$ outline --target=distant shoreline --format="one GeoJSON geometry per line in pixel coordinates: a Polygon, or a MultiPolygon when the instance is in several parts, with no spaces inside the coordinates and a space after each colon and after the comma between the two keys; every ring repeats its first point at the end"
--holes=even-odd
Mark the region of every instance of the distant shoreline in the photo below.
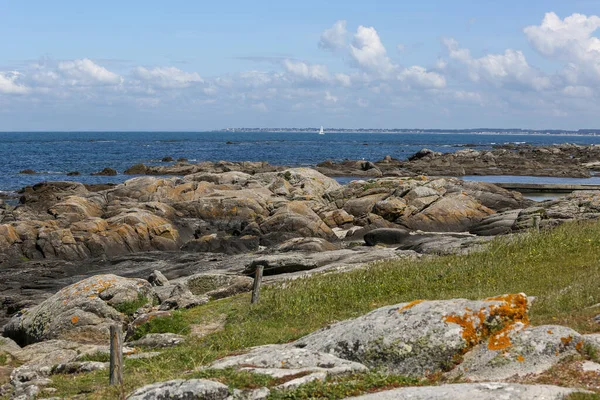
{"type": "MultiPolygon", "coordinates": [[[[325,130],[325,134],[388,134],[392,135],[396,134],[417,135],[425,134],[428,135],[469,135],[498,136],[502,135],[509,136],[549,136],[600,137],[600,130],[591,130],[587,132],[578,131],[534,130],[491,131],[469,130],[406,130],[374,129],[370,130],[354,129],[335,129],[325,130]]],[[[137,134],[150,133],[178,134],[176,133],[195,133],[199,134],[210,133],[304,133],[311,133],[318,134],[318,129],[308,129],[303,128],[293,129],[269,129],[231,128],[230,129],[185,131],[164,131],[160,130],[128,131],[124,130],[98,131],[91,130],[87,131],[82,130],[78,131],[0,131],[0,134],[37,134],[41,133],[86,134],[119,133],[137,134]]]]}

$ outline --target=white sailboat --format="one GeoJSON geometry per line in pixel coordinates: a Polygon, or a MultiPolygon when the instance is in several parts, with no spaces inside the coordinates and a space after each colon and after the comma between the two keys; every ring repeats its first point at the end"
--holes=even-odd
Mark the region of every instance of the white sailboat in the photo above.
{"type": "Polygon", "coordinates": [[[321,126],[319,131],[319,135],[324,135],[324,133],[323,126],[321,126]]]}

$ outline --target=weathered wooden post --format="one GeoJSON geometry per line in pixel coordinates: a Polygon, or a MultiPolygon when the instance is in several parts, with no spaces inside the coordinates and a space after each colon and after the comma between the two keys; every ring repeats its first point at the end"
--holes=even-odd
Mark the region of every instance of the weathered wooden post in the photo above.
{"type": "Polygon", "coordinates": [[[260,290],[263,274],[264,266],[260,265],[256,267],[256,268],[254,281],[251,302],[251,304],[257,303],[259,300],[259,296],[260,290]]]}
{"type": "Polygon", "coordinates": [[[540,226],[541,216],[539,215],[534,215],[533,218],[533,228],[538,231],[540,230],[540,226]]]}
{"type": "Polygon", "coordinates": [[[112,325],[110,328],[110,374],[109,385],[122,385],[123,381],[123,362],[122,339],[122,330],[120,325],[112,325]]]}

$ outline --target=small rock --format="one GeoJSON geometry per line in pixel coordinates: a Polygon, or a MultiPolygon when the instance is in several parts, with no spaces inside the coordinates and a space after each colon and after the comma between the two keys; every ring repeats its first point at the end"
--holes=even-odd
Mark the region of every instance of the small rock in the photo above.
{"type": "Polygon", "coordinates": [[[166,157],[164,157],[160,160],[163,162],[171,162],[175,160],[172,157],[168,156],[166,157]]]}
{"type": "Polygon", "coordinates": [[[80,174],[80,172],[78,171],[73,171],[69,172],[65,175],[70,176],[79,176],[80,174]]]}
{"type": "Polygon", "coordinates": [[[148,282],[153,286],[165,286],[169,285],[169,281],[168,280],[160,271],[156,270],[154,270],[148,278],[148,282]]]}
{"type": "Polygon", "coordinates": [[[396,245],[400,244],[406,240],[410,237],[410,233],[408,230],[396,228],[378,228],[380,229],[375,229],[365,234],[364,237],[365,243],[369,246],[373,246],[379,244],[396,245]]]}
{"type": "Polygon", "coordinates": [[[115,176],[118,174],[117,171],[111,168],[105,168],[101,171],[91,173],[92,176],[115,176]]]}
{"type": "Polygon", "coordinates": [[[24,169],[26,170],[22,170],[18,173],[21,174],[36,174],[36,171],[35,171],[31,169],[24,169]]]}
{"type": "Polygon", "coordinates": [[[584,361],[581,365],[582,370],[585,372],[600,372],[600,364],[590,361],[584,361]]]}
{"type": "Polygon", "coordinates": [[[233,400],[266,400],[270,394],[270,390],[264,387],[259,389],[249,390],[244,390],[234,389],[233,394],[233,400]]]}

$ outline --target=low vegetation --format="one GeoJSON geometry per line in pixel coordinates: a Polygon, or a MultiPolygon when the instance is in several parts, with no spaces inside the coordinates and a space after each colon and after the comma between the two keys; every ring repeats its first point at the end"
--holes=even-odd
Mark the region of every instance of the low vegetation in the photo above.
{"type": "MultiPolygon", "coordinates": [[[[317,275],[262,289],[260,304],[250,306],[248,294],[213,302],[177,313],[171,319],[154,319],[142,332],[165,332],[190,333],[186,342],[151,359],[127,360],[125,366],[125,383],[123,388],[107,388],[108,377],[106,372],[76,375],[60,375],[53,377],[56,396],[69,396],[85,393],[88,398],[118,398],[143,384],[176,378],[209,377],[234,387],[243,388],[275,385],[271,378],[232,371],[198,371],[199,367],[228,354],[239,352],[248,347],[272,343],[286,343],[333,322],[358,316],[381,306],[420,299],[483,298],[509,293],[523,292],[536,298],[530,313],[532,324],[556,324],[569,326],[583,333],[600,332],[600,326],[592,320],[600,311],[600,223],[568,223],[550,231],[529,233],[495,239],[485,251],[462,256],[429,257],[421,260],[384,261],[348,273],[317,275]],[[201,338],[193,336],[191,325],[209,323],[223,316],[227,315],[227,323],[222,331],[201,338]]],[[[272,398],[340,397],[346,394],[364,393],[379,388],[429,383],[383,374],[370,373],[346,379],[341,377],[331,385],[311,383],[289,393],[273,392],[272,398]]],[[[571,399],[594,399],[575,396],[571,399]]]]}

